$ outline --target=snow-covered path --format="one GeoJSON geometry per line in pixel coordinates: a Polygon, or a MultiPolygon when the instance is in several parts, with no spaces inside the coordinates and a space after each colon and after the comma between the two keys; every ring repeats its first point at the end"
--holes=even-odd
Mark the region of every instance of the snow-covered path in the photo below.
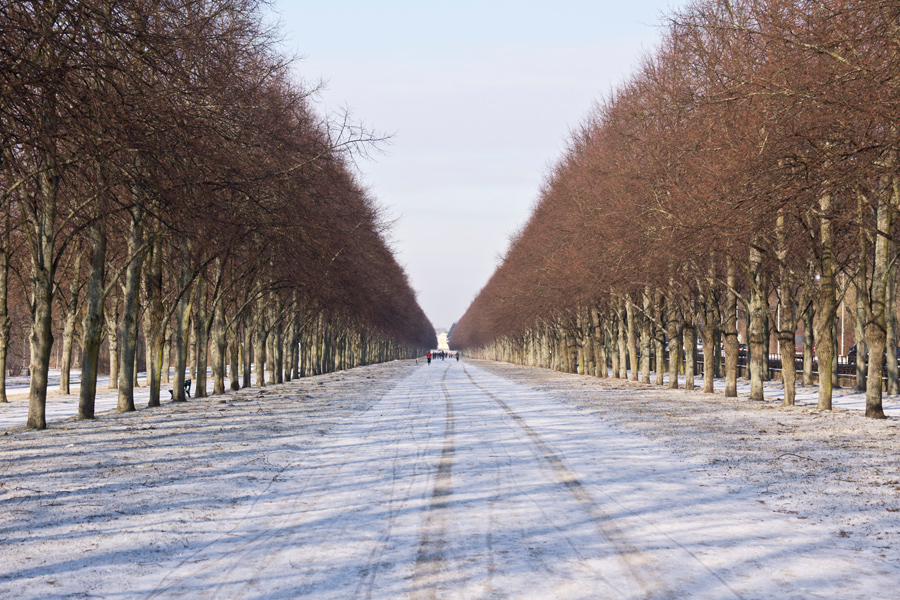
{"type": "Polygon", "coordinates": [[[115,597],[186,598],[736,598],[873,598],[896,586],[900,572],[890,563],[874,562],[841,545],[827,528],[774,513],[751,494],[737,493],[706,478],[704,464],[673,455],[645,437],[619,430],[535,391],[466,363],[440,362],[420,366],[375,405],[312,445],[297,450],[263,495],[228,523],[218,538],[184,552],[178,562],[164,562],[128,587],[134,593],[115,597]]]}
{"type": "MultiPolygon", "coordinates": [[[[60,421],[75,416],[78,409],[78,391],[80,387],[80,371],[72,370],[71,395],[59,395],[59,372],[54,370],[50,374],[46,410],[46,419],[48,423],[60,421]]],[[[7,379],[10,400],[9,404],[0,404],[0,431],[21,427],[26,423],[28,412],[28,395],[29,377],[11,377],[7,379]]],[[[847,387],[833,389],[833,407],[863,413],[865,409],[865,392],[859,392],[854,388],[847,387]]],[[[115,409],[118,401],[118,390],[108,388],[108,377],[99,377],[94,410],[98,413],[115,409]]],[[[795,405],[816,407],[818,399],[818,386],[797,386],[795,405]]],[[[770,402],[781,403],[784,395],[783,384],[775,380],[764,382],[764,396],[770,402]]],[[[137,406],[145,406],[149,399],[149,388],[146,384],[145,373],[138,373],[142,385],[134,388],[134,399],[137,406]]],[[[885,396],[883,400],[883,409],[886,415],[900,418],[900,396],[885,396]]],[[[748,379],[740,378],[736,381],[738,393],[744,396],[749,395],[750,383],[748,379]]],[[[715,378],[714,389],[719,393],[724,393],[725,380],[715,378]]],[[[172,387],[171,382],[162,385],[161,397],[164,402],[172,387]]],[[[209,370],[206,389],[207,394],[212,394],[212,374],[209,370]]],[[[702,375],[695,382],[695,387],[702,388],[702,375]]],[[[685,378],[683,374],[679,377],[680,387],[684,388],[685,378]]],[[[664,377],[667,386],[669,378],[667,372],[664,377]]],[[[196,389],[192,387],[192,393],[196,395],[196,389]]]]}

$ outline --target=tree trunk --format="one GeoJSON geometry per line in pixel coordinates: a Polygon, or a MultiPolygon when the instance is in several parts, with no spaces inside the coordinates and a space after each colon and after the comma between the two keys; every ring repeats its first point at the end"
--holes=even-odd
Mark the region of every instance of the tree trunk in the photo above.
{"type": "Polygon", "coordinates": [[[594,354],[594,346],[592,337],[592,326],[589,313],[585,312],[579,318],[579,328],[581,331],[581,351],[583,358],[583,374],[590,376],[595,376],[596,372],[596,362],[594,354]]]}
{"type": "Polygon", "coordinates": [[[272,371],[273,383],[280,384],[284,382],[284,342],[283,338],[284,328],[284,318],[282,312],[282,301],[276,296],[275,303],[276,318],[272,343],[274,354],[274,363],[272,371]]]}
{"type": "Polygon", "coordinates": [[[715,310],[716,324],[716,328],[714,342],[715,353],[714,354],[715,373],[714,377],[724,379],[724,367],[723,354],[724,342],[719,325],[721,322],[721,314],[720,314],[717,301],[715,310]]]}
{"type": "MultiPolygon", "coordinates": [[[[267,332],[266,343],[266,362],[269,371],[268,384],[273,385],[276,383],[277,359],[275,348],[275,331],[278,327],[272,314],[274,311],[270,310],[269,321],[270,325],[267,332]]],[[[329,344],[329,353],[328,351],[329,363],[334,357],[334,346],[329,344]]]]}
{"type": "Polygon", "coordinates": [[[681,344],[678,343],[679,339],[678,315],[674,302],[667,302],[667,319],[668,355],[669,389],[679,389],[679,383],[678,378],[679,374],[679,364],[681,344]]]}
{"type": "Polygon", "coordinates": [[[833,229],[831,218],[832,202],[830,195],[826,194],[820,198],[820,239],[821,247],[820,270],[820,281],[818,289],[816,312],[817,319],[816,334],[816,350],[819,376],[818,395],[818,410],[832,410],[832,373],[834,352],[833,331],[836,309],[834,262],[833,229]]]}
{"type": "MultiPolygon", "coordinates": [[[[868,355],[868,348],[865,338],[866,306],[865,296],[867,292],[864,288],[866,277],[866,270],[861,270],[859,275],[853,281],[855,296],[853,319],[854,336],[856,340],[856,362],[855,366],[856,380],[856,391],[866,391],[866,367],[868,355]]],[[[867,261],[864,257],[860,262],[863,269],[866,269],[867,261]]]]}
{"type": "Polygon", "coordinates": [[[583,344],[583,338],[576,338],[576,359],[575,372],[582,375],[586,375],[586,367],[583,344]]]}
{"type": "Polygon", "coordinates": [[[616,305],[617,339],[619,361],[619,372],[616,376],[621,379],[628,379],[628,369],[630,365],[628,363],[628,344],[626,310],[624,306],[624,302],[622,298],[617,298],[616,305]]]}
{"type": "Polygon", "coordinates": [[[780,320],[776,325],[779,346],[782,362],[782,377],[784,393],[783,406],[793,406],[795,402],[795,370],[794,366],[796,318],[793,294],[793,282],[790,270],[787,265],[788,253],[783,212],[780,211],[777,220],[776,233],[777,255],[779,262],[780,320]]]}
{"type": "Polygon", "coordinates": [[[618,338],[619,327],[617,318],[614,310],[608,313],[608,317],[604,322],[606,328],[604,337],[606,352],[609,357],[609,361],[611,365],[611,378],[619,378],[620,368],[619,363],[620,353],[616,351],[616,346],[618,338]]]}
{"type": "Polygon", "coordinates": [[[261,294],[257,301],[257,318],[256,331],[254,341],[254,355],[255,362],[254,367],[256,371],[256,385],[262,387],[266,386],[265,377],[266,354],[267,328],[265,322],[266,317],[265,314],[266,310],[264,301],[261,294]]]}
{"type": "MultiPolygon", "coordinates": [[[[886,362],[885,367],[887,378],[887,394],[892,396],[900,393],[900,371],[898,367],[897,347],[898,343],[898,329],[896,305],[896,262],[892,262],[887,280],[885,303],[886,319],[886,362]]],[[[889,254],[893,255],[896,251],[896,243],[890,242],[891,250],[889,254]]]]}
{"type": "MultiPolygon", "coordinates": [[[[311,338],[310,323],[306,323],[302,329],[300,335],[300,362],[299,377],[307,377],[309,373],[311,338]]],[[[375,360],[379,360],[377,356],[375,360]]]]}
{"type": "Polygon", "coordinates": [[[182,253],[181,267],[177,286],[180,295],[175,308],[175,326],[174,339],[175,361],[172,388],[173,402],[186,402],[186,396],[184,388],[188,356],[189,330],[193,295],[191,266],[192,260],[190,243],[183,240],[181,249],[182,253]]]}
{"type": "Polygon", "coordinates": [[[76,257],[69,286],[69,300],[67,304],[66,317],[64,322],[62,354],[60,369],[60,394],[70,395],[71,391],[70,386],[70,375],[72,359],[72,351],[80,288],[80,277],[81,253],[76,257]]]}
{"type": "Polygon", "coordinates": [[[161,383],[170,383],[171,359],[172,329],[168,321],[164,325],[164,329],[162,355],[161,383]]]}
{"type": "Polygon", "coordinates": [[[748,314],[748,340],[750,383],[750,399],[760,401],[764,399],[764,364],[763,357],[767,350],[767,341],[765,333],[764,322],[766,311],[765,305],[766,297],[763,287],[762,268],[762,254],[756,246],[751,245],[749,259],[750,272],[748,314]]]}
{"type": "Polygon", "coordinates": [[[240,390],[240,385],[238,373],[239,371],[239,364],[241,353],[241,347],[243,338],[242,331],[242,318],[236,316],[232,321],[231,325],[230,346],[230,390],[235,391],[240,390]]]}
{"type": "Polygon", "coordinates": [[[626,295],[626,326],[628,350],[631,372],[631,378],[634,382],[639,380],[639,375],[637,351],[637,339],[635,321],[635,307],[632,299],[630,295],[626,295]]]}
{"type": "MultiPolygon", "coordinates": [[[[297,341],[299,324],[297,315],[293,307],[288,315],[289,323],[285,340],[285,354],[287,362],[285,372],[285,378],[287,382],[297,378],[297,341]]],[[[354,361],[360,360],[360,346],[355,344],[354,347],[354,361]]]]}
{"type": "MultiPolygon", "coordinates": [[[[762,378],[764,382],[770,380],[769,371],[769,354],[772,336],[768,311],[764,311],[763,324],[763,338],[764,340],[762,356],[762,378]]],[[[764,307],[768,302],[767,295],[764,299],[764,307]]],[[[764,283],[764,289],[767,289],[767,285],[764,283]]]]}
{"type": "Polygon", "coordinates": [[[107,307],[104,312],[104,316],[106,324],[106,337],[108,345],[110,368],[108,386],[109,389],[116,389],[118,385],[119,369],[119,362],[118,341],[117,326],[119,319],[118,296],[118,284],[115,282],[114,287],[107,300],[107,307]]]}
{"type": "Polygon", "coordinates": [[[196,378],[196,390],[194,396],[198,398],[207,397],[207,373],[209,346],[208,311],[208,285],[206,268],[203,268],[197,282],[197,295],[196,320],[194,329],[196,345],[195,350],[196,378]]]}
{"type": "Polygon", "coordinates": [[[641,358],[640,362],[641,382],[650,384],[650,349],[651,321],[648,316],[651,311],[651,300],[649,287],[644,289],[642,297],[642,303],[643,313],[640,323],[640,338],[641,358]]]}
{"type": "Polygon", "coordinates": [[[138,315],[138,297],[143,259],[143,252],[139,251],[143,237],[143,212],[137,208],[132,208],[130,224],[127,241],[127,258],[128,262],[124,275],[124,291],[122,315],[118,325],[119,343],[121,354],[121,368],[117,408],[118,412],[135,411],[134,396],[135,363],[137,347],[138,315]]]}
{"type": "Polygon", "coordinates": [[[839,347],[837,342],[838,338],[838,328],[837,319],[836,316],[833,322],[832,333],[833,346],[834,350],[832,357],[832,389],[840,389],[838,374],[838,351],[839,347]]]}
{"type": "Polygon", "coordinates": [[[795,383],[796,375],[794,365],[794,335],[792,331],[780,330],[778,333],[779,349],[782,359],[782,376],[784,387],[784,392],[783,405],[792,407],[795,403],[795,383]]]}
{"type": "Polygon", "coordinates": [[[665,358],[665,349],[666,345],[665,332],[664,328],[660,326],[664,322],[665,309],[663,303],[663,296],[656,291],[653,306],[653,315],[654,321],[653,330],[655,359],[656,363],[654,367],[655,375],[655,384],[658,386],[664,386],[664,381],[665,367],[666,363],[665,358]]]}
{"type": "Polygon", "coordinates": [[[685,386],[685,391],[692,391],[695,386],[694,376],[695,372],[696,336],[696,330],[689,299],[683,309],[683,346],[685,358],[685,375],[686,379],[685,386]]]}
{"type": "Polygon", "coordinates": [[[83,340],[81,382],[79,396],[78,419],[93,419],[95,414],[95,402],[100,348],[102,341],[104,326],[104,290],[106,239],[106,225],[103,220],[99,220],[89,228],[89,236],[91,252],[91,262],[86,285],[86,303],[83,318],[83,340]]]}
{"type": "Polygon", "coordinates": [[[803,373],[803,385],[808,386],[813,385],[814,355],[813,351],[815,338],[814,329],[814,310],[811,304],[803,314],[804,338],[803,373]]]}
{"type": "MultiPolygon", "coordinates": [[[[6,380],[9,344],[11,337],[11,322],[5,307],[0,314],[0,403],[8,403],[6,387],[6,380]]],[[[3,297],[2,303],[6,305],[6,293],[5,284],[0,284],[4,289],[0,293],[3,297]]]]}
{"type": "Polygon", "coordinates": [[[725,309],[722,321],[722,332],[724,337],[725,371],[725,397],[737,397],[737,368],[739,349],[737,326],[737,296],[735,291],[736,281],[735,267],[731,258],[726,257],[726,279],[727,285],[725,309]]]}
{"type": "MultiPolygon", "coordinates": [[[[301,351],[300,347],[301,331],[300,314],[294,314],[291,341],[293,357],[292,360],[292,379],[298,379],[301,375],[301,351]]],[[[361,341],[362,364],[367,365],[371,363],[368,353],[368,336],[364,335],[361,341]]]]}
{"type": "Polygon", "coordinates": [[[856,355],[855,368],[856,380],[855,385],[857,391],[866,391],[866,368],[868,356],[868,349],[865,337],[867,283],[868,279],[868,255],[869,241],[866,229],[865,218],[868,208],[865,199],[860,195],[857,201],[858,245],[857,272],[851,281],[854,291],[854,301],[851,313],[856,345],[856,355]]]}
{"type": "Polygon", "coordinates": [[[226,322],[223,304],[221,299],[215,304],[214,311],[212,329],[212,358],[213,394],[221,394],[225,393],[225,383],[226,339],[226,322]]]}
{"type": "Polygon", "coordinates": [[[654,339],[654,349],[656,361],[655,370],[655,384],[659,386],[663,386],[666,369],[666,360],[665,356],[666,348],[666,344],[665,333],[661,328],[657,328],[657,333],[654,339]]]}
{"type": "Polygon", "coordinates": [[[150,249],[149,268],[145,275],[145,300],[146,312],[144,316],[144,330],[147,361],[147,383],[149,387],[149,407],[161,406],[161,377],[164,360],[165,317],[162,300],[162,247],[158,240],[150,249]]]}
{"type": "Polygon", "coordinates": [[[31,336],[29,406],[26,424],[27,429],[46,429],[46,403],[49,362],[53,344],[52,325],[52,305],[55,275],[54,265],[56,212],[56,205],[59,182],[59,176],[47,170],[40,177],[40,195],[44,201],[40,214],[32,213],[31,256],[32,295],[31,299],[32,317],[32,329],[31,336]]]}
{"type": "Polygon", "coordinates": [[[570,328],[564,328],[563,332],[566,348],[566,367],[565,372],[570,373],[577,373],[578,365],[577,350],[578,346],[574,335],[570,328]]]}
{"type": "Polygon", "coordinates": [[[11,339],[11,320],[9,314],[8,305],[10,254],[10,217],[11,205],[7,203],[4,215],[2,238],[2,246],[0,246],[0,403],[7,403],[6,381],[8,352],[11,339]]]}
{"type": "Polygon", "coordinates": [[[608,374],[607,360],[605,350],[603,343],[603,330],[601,325],[600,314],[596,307],[591,307],[591,312],[592,342],[594,346],[594,352],[596,367],[596,375],[602,378],[606,378],[608,374]]]}
{"type": "Polygon", "coordinates": [[[29,411],[26,425],[27,429],[46,429],[46,418],[45,414],[49,363],[53,342],[52,329],[52,293],[53,285],[52,268],[46,268],[36,265],[32,270],[34,315],[32,323],[30,369],[29,411]]]}
{"type": "Polygon", "coordinates": [[[719,351],[717,340],[719,336],[719,316],[714,294],[715,278],[714,266],[712,260],[706,281],[702,284],[703,294],[698,314],[701,320],[701,338],[703,342],[703,393],[714,393],[714,378],[716,374],[719,351]]]}
{"type": "MultiPolygon", "coordinates": [[[[865,335],[869,353],[866,394],[866,417],[884,419],[882,400],[882,380],[887,327],[887,296],[888,278],[892,275],[890,262],[896,258],[891,253],[892,209],[888,193],[878,193],[878,201],[876,217],[877,234],[875,238],[872,276],[867,306],[867,319],[865,335]]],[[[894,198],[895,206],[898,199],[894,198]]]]}
{"type": "Polygon", "coordinates": [[[241,385],[242,389],[250,387],[252,383],[252,364],[253,360],[252,341],[252,333],[247,321],[247,316],[245,313],[241,318],[241,325],[240,330],[241,334],[242,360],[242,381],[241,385]]]}
{"type": "Polygon", "coordinates": [[[717,325],[719,318],[712,299],[707,299],[700,308],[703,313],[703,322],[700,334],[703,344],[703,393],[714,393],[714,380],[716,373],[717,360],[716,360],[719,350],[717,342],[718,334],[718,329],[717,325]]]}
{"type": "MultiPolygon", "coordinates": [[[[290,382],[293,377],[293,355],[291,341],[291,332],[289,324],[284,337],[283,347],[284,363],[284,382],[290,382]]],[[[356,338],[354,337],[350,343],[349,352],[348,356],[351,363],[351,367],[355,366],[355,362],[357,359],[357,353],[356,338]]]]}
{"type": "MultiPolygon", "coordinates": [[[[324,331],[325,326],[323,313],[319,313],[316,321],[311,339],[312,346],[311,351],[311,371],[313,375],[320,375],[323,371],[323,358],[325,338],[324,331]]],[[[554,352],[554,361],[557,357],[559,352],[554,352]]]]}

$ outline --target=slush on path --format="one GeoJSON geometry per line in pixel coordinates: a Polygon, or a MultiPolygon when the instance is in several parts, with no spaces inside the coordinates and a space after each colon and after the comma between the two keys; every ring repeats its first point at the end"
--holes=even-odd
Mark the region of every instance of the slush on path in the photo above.
{"type": "Polygon", "coordinates": [[[468,363],[442,362],[418,367],[373,406],[298,453],[258,503],[215,541],[189,551],[162,572],[148,573],[137,587],[149,598],[543,598],[871,598],[895,587],[897,574],[848,551],[835,548],[824,527],[774,514],[749,494],[734,493],[726,486],[708,485],[691,460],[675,456],[641,436],[616,429],[547,396],[468,363]]]}

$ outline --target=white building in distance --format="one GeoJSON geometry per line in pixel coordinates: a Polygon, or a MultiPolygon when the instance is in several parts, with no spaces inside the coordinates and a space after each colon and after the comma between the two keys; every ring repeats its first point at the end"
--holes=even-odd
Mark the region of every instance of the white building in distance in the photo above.
{"type": "Polygon", "coordinates": [[[438,345],[437,350],[449,350],[448,339],[448,335],[445,331],[437,334],[438,345]]]}

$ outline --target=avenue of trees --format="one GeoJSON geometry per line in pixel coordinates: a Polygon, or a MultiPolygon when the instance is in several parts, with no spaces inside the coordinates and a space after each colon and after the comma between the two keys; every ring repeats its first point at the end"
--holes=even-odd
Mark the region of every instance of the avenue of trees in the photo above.
{"type": "MultiPolygon", "coordinates": [[[[372,143],[372,136],[348,123],[324,119],[311,108],[308,90],[293,80],[258,0],[102,0],[0,1],[0,371],[4,372],[11,340],[11,314],[26,307],[30,352],[29,428],[44,429],[48,371],[54,344],[61,344],[62,393],[68,393],[73,355],[81,358],[80,418],[93,418],[101,346],[110,348],[110,387],[118,387],[120,412],[133,410],[139,336],[144,341],[151,405],[159,405],[161,385],[174,365],[174,400],[183,401],[186,366],[191,362],[196,369],[197,395],[205,395],[207,366],[211,367],[214,393],[417,354],[436,344],[434,331],[385,240],[385,225],[371,197],[355,177],[354,158],[372,143]]],[[[0,377],[0,402],[7,399],[0,377]]]]}
{"type": "MultiPolygon", "coordinates": [[[[818,371],[818,408],[830,410],[836,363],[835,324],[839,306],[846,300],[859,348],[857,385],[866,391],[866,416],[882,418],[883,377],[889,394],[898,394],[896,291],[900,233],[900,4],[893,0],[696,0],[668,17],[662,42],[624,84],[596,106],[572,135],[566,153],[548,174],[531,218],[513,238],[504,260],[456,326],[450,346],[489,358],[592,374],[625,377],[651,382],[651,357],[669,356],[670,385],[677,388],[679,371],[693,389],[698,338],[704,350],[703,390],[711,394],[716,373],[726,378],[726,396],[736,396],[739,312],[746,325],[752,398],[761,400],[771,333],[777,340],[784,360],[784,404],[795,400],[795,333],[804,332],[803,384],[813,384],[818,371]]],[[[657,365],[654,380],[662,386],[664,365],[657,365]]]]}

